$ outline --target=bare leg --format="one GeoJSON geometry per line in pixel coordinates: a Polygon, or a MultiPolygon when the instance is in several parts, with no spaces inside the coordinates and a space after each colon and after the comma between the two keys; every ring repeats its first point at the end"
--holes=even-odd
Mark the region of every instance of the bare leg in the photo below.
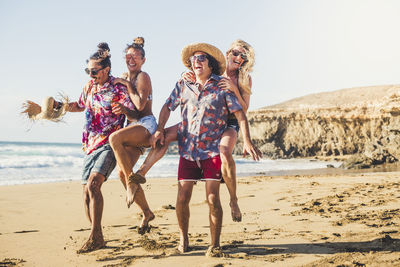
{"type": "MultiPolygon", "coordinates": [[[[155,217],[154,213],[150,209],[144,193],[144,191],[141,186],[142,185],[138,185],[138,188],[135,195],[135,202],[142,211],[143,215],[143,217],[138,229],[139,233],[143,232],[143,233],[147,230],[149,222],[153,220],[155,217]]],[[[126,188],[125,181],[124,179],[121,179],[122,183],[123,183],[125,188],[126,188]]]]}
{"type": "Polygon", "coordinates": [[[242,214],[238,205],[238,200],[236,192],[236,167],[235,162],[232,155],[233,149],[237,139],[237,134],[235,130],[229,127],[224,133],[220,143],[220,153],[222,165],[221,167],[222,175],[228,189],[230,197],[230,204],[231,210],[232,220],[236,222],[240,222],[242,218],[242,214]]]}
{"type": "Polygon", "coordinates": [[[169,143],[165,142],[165,144],[161,146],[157,146],[154,150],[154,148],[151,148],[151,149],[142,165],[141,165],[136,173],[141,175],[144,176],[147,174],[147,173],[155,163],[159,161],[165,154],[168,149],[169,143]]]}
{"type": "Polygon", "coordinates": [[[177,136],[178,124],[175,125],[170,127],[166,129],[165,130],[165,141],[164,145],[157,146],[155,149],[152,148],[146,158],[142,165],[141,165],[136,173],[145,176],[147,173],[155,163],[163,157],[168,149],[169,144],[172,142],[177,140],[177,136]]]}
{"type": "MultiPolygon", "coordinates": [[[[103,175],[98,173],[92,173],[89,178],[88,182],[86,186],[89,197],[89,218],[91,218],[92,225],[91,226],[91,232],[89,238],[79,251],[78,249],[77,253],[83,253],[88,252],[104,247],[105,244],[102,232],[101,223],[103,208],[104,203],[103,198],[101,191],[101,187],[106,178],[103,175]]],[[[86,202],[86,198],[84,201],[86,202]]]]}
{"type": "Polygon", "coordinates": [[[91,225],[92,223],[92,222],[90,214],[90,200],[89,193],[88,189],[86,185],[83,185],[83,197],[84,203],[85,213],[90,223],[91,225]]]}
{"type": "Polygon", "coordinates": [[[211,247],[220,247],[220,237],[222,225],[222,221],[223,211],[221,205],[219,193],[220,181],[206,181],[206,194],[207,200],[209,207],[209,219],[210,223],[211,243],[211,247]]]}
{"type": "MultiPolygon", "coordinates": [[[[138,185],[134,200],[138,206],[142,211],[143,215],[143,218],[141,223],[139,227],[139,231],[143,231],[147,230],[148,227],[148,223],[155,218],[154,214],[150,209],[148,204],[143,190],[141,186],[139,185],[138,185]]],[[[132,169],[134,165],[135,165],[141,154],[141,150],[139,148],[133,147],[127,147],[128,152],[129,151],[131,161],[132,169]]],[[[125,189],[127,189],[126,184],[126,180],[124,174],[120,169],[119,172],[119,176],[122,183],[125,189]]]]}
{"type": "Polygon", "coordinates": [[[178,192],[176,206],[176,211],[178,222],[180,234],[180,243],[177,249],[182,253],[187,252],[189,245],[188,233],[189,221],[190,214],[189,203],[191,198],[194,182],[189,181],[187,182],[178,182],[178,192]]]}
{"type": "Polygon", "coordinates": [[[149,142],[150,134],[147,129],[140,125],[134,125],[119,130],[110,135],[109,142],[113,150],[119,167],[123,173],[125,178],[127,191],[127,204],[129,208],[134,201],[135,195],[138,188],[137,184],[130,181],[129,177],[132,172],[132,162],[130,158],[129,151],[129,147],[133,147],[148,146],[149,142]]]}
{"type": "MultiPolygon", "coordinates": [[[[119,175],[120,179],[124,186],[127,192],[126,201],[128,208],[129,208],[132,203],[136,200],[137,196],[137,190],[139,189],[138,185],[134,184],[133,186],[128,186],[131,182],[129,181],[129,177],[125,177],[124,171],[120,170],[119,171],[119,175]]],[[[132,147],[126,146],[124,147],[129,156],[130,157],[126,160],[129,161],[129,165],[131,170],[136,163],[142,153],[140,149],[136,147],[132,147]]],[[[138,202],[142,203],[141,201],[144,196],[144,192],[142,195],[143,195],[140,201],[138,202]]]]}

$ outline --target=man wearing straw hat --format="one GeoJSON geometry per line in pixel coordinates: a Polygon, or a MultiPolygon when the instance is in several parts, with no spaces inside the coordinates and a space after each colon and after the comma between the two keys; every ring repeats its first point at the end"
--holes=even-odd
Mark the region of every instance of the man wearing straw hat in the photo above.
{"type": "Polygon", "coordinates": [[[209,44],[203,43],[195,43],[184,47],[181,53],[183,64],[194,72],[196,79],[195,83],[189,83],[183,79],[179,80],[160,112],[158,130],[153,134],[151,142],[154,148],[159,141],[162,145],[164,141],[164,128],[171,112],[180,106],[182,120],[178,128],[178,140],[180,159],[178,173],[178,194],[176,206],[176,210],[180,233],[180,243],[178,247],[179,252],[183,253],[189,251],[188,229],[190,212],[189,204],[194,184],[200,180],[205,181],[207,201],[209,208],[209,214],[211,238],[211,244],[207,251],[206,256],[223,256],[220,246],[220,237],[223,213],[220,201],[219,190],[221,178],[221,162],[219,154],[219,144],[226,125],[228,113],[234,113],[240,124],[244,141],[243,150],[244,154],[249,153],[254,159],[258,159],[261,153],[252,143],[250,139],[247,119],[235,95],[228,90],[221,90],[217,84],[225,70],[225,57],[219,49],[209,44]]]}

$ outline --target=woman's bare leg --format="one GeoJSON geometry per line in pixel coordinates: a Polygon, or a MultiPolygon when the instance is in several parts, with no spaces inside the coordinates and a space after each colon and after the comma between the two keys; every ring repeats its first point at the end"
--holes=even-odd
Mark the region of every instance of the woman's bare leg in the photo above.
{"type": "Polygon", "coordinates": [[[230,204],[231,210],[232,220],[236,222],[240,222],[242,217],[240,209],[238,205],[238,199],[236,193],[236,167],[235,162],[232,155],[233,149],[237,139],[237,134],[235,130],[231,128],[227,128],[224,133],[221,139],[220,146],[220,153],[222,164],[221,169],[223,178],[225,182],[229,192],[230,196],[230,204]]]}
{"type": "Polygon", "coordinates": [[[177,138],[178,124],[175,125],[165,129],[165,140],[164,145],[160,145],[155,148],[156,149],[151,148],[151,149],[145,160],[136,173],[144,177],[147,173],[155,163],[163,157],[168,149],[169,144],[172,142],[177,140],[177,138]]]}
{"type": "MultiPolygon", "coordinates": [[[[143,218],[139,228],[143,228],[147,227],[149,222],[155,218],[154,214],[150,209],[143,190],[141,186],[139,184],[135,195],[135,199],[134,200],[143,213],[143,218]]],[[[142,153],[141,149],[140,149],[136,147],[126,147],[127,151],[129,151],[132,168],[136,163],[142,153]]],[[[119,169],[119,176],[122,183],[125,189],[127,189],[126,184],[126,179],[123,172],[119,169]]]]}
{"type": "Polygon", "coordinates": [[[132,172],[132,164],[129,153],[128,147],[133,147],[148,146],[149,142],[150,134],[147,129],[140,125],[133,125],[119,130],[110,135],[109,142],[114,152],[118,165],[122,172],[125,179],[125,184],[127,191],[127,197],[126,199],[128,207],[134,202],[135,195],[138,189],[138,184],[134,183],[129,180],[129,177],[132,172]]]}

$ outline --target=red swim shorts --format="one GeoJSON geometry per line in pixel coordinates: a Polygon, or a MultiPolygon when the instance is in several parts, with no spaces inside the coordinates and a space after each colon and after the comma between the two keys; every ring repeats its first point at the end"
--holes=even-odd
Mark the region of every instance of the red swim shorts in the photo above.
{"type": "Polygon", "coordinates": [[[178,181],[189,181],[210,180],[221,181],[221,160],[219,155],[212,158],[207,159],[203,160],[193,161],[187,160],[182,157],[180,157],[178,172],[178,181]]]}

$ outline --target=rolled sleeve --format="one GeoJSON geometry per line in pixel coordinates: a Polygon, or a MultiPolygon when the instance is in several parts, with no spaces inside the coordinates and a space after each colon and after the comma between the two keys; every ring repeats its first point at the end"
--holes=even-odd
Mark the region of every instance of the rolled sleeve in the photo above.
{"type": "Polygon", "coordinates": [[[90,87],[90,83],[87,83],[84,87],[81,93],[78,101],[77,102],[78,107],[81,108],[85,108],[86,106],[85,102],[86,103],[88,91],[90,87]]]}
{"type": "Polygon", "coordinates": [[[182,82],[178,81],[175,86],[175,87],[166,101],[165,105],[166,104],[169,110],[173,111],[178,107],[180,103],[181,89],[182,88],[181,83],[182,82]]]}
{"type": "Polygon", "coordinates": [[[120,103],[127,108],[131,110],[135,110],[135,106],[132,102],[129,96],[127,89],[125,87],[121,87],[123,88],[120,88],[120,92],[121,96],[119,103],[120,103]]]}
{"type": "Polygon", "coordinates": [[[235,112],[243,109],[238,100],[236,96],[230,91],[226,91],[225,97],[226,103],[229,113],[233,113],[235,112]]]}

